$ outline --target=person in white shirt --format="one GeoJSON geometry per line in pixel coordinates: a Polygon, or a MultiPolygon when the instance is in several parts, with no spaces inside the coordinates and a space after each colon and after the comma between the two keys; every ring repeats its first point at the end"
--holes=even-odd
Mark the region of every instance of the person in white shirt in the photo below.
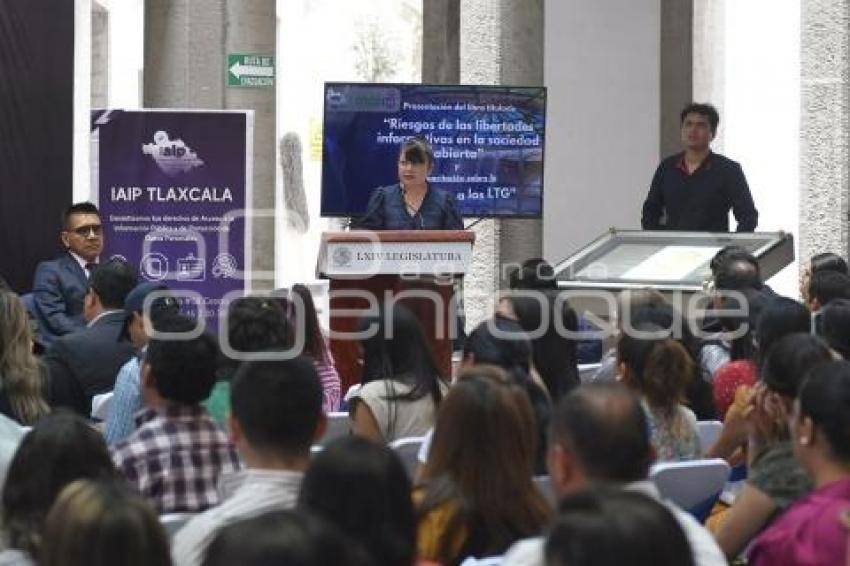
{"type": "MultiPolygon", "coordinates": [[[[722,552],[708,531],[689,514],[670,502],[663,501],[655,485],[647,479],[653,458],[646,416],[637,398],[625,387],[618,384],[599,383],[586,385],[575,390],[561,400],[552,415],[547,461],[552,489],[559,498],[586,488],[594,484],[615,484],[627,490],[641,492],[664,503],[678,521],[688,540],[696,566],[725,566],[727,562],[722,552]]],[[[517,542],[506,553],[502,565],[507,566],[543,566],[545,538],[538,537],[517,542]]]]}
{"type": "Polygon", "coordinates": [[[173,546],[174,566],[198,566],[203,560],[207,547],[221,529],[230,524],[265,513],[295,507],[303,475],[309,463],[311,444],[323,434],[326,422],[321,409],[322,391],[318,375],[309,358],[300,357],[288,360],[244,362],[234,376],[231,394],[230,436],[247,469],[221,480],[221,504],[192,518],[176,535],[173,546]]]}

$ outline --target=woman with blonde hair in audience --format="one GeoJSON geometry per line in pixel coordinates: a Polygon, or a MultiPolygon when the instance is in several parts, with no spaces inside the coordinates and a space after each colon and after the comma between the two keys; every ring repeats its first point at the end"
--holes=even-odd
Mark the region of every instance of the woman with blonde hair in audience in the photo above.
{"type": "Polygon", "coordinates": [[[295,334],[302,333],[304,342],[303,353],[310,358],[320,378],[323,395],[322,409],[325,413],[334,412],[339,410],[341,391],[340,377],[338,373],[326,339],[322,331],[313,299],[310,291],[304,284],[295,284],[291,290],[289,304],[290,311],[293,315],[292,325],[295,334]],[[300,313],[303,317],[296,317],[300,313]]]}
{"type": "Polygon", "coordinates": [[[640,395],[649,423],[652,444],[659,462],[695,459],[701,457],[701,449],[696,427],[696,418],[693,412],[683,404],[690,381],[695,379],[696,367],[686,348],[673,338],[670,330],[649,322],[640,322],[621,335],[617,345],[619,376],[622,382],[640,395]]]}
{"type": "Polygon", "coordinates": [[[503,554],[511,544],[520,539],[541,534],[551,515],[551,510],[532,481],[536,438],[532,409],[524,389],[510,382],[502,370],[489,366],[477,366],[463,371],[441,406],[427,463],[423,471],[423,487],[415,493],[419,518],[418,537],[419,558],[447,565],[458,564],[467,556],[484,557],[503,554]]]}
{"type": "Polygon", "coordinates": [[[359,322],[358,331],[362,333],[363,367],[360,387],[348,399],[353,433],[381,442],[391,442],[400,438],[423,435],[433,426],[436,413],[448,389],[448,384],[438,370],[420,323],[409,309],[398,303],[387,303],[375,317],[366,317],[359,322]]]}
{"type": "Polygon", "coordinates": [[[749,563],[754,566],[780,564],[787,565],[826,566],[846,563],[848,556],[848,534],[844,523],[850,504],[850,363],[843,361],[833,361],[818,366],[811,371],[801,387],[789,420],[794,455],[813,480],[814,490],[794,503],[757,538],[749,551],[749,563]]]}
{"type": "Polygon", "coordinates": [[[32,425],[41,417],[50,411],[45,399],[47,386],[46,368],[33,354],[33,336],[27,311],[21,299],[11,291],[0,291],[0,412],[24,425],[32,425]]]}
{"type": "Polygon", "coordinates": [[[39,566],[172,566],[168,538],[154,511],[121,480],[103,481],[77,480],[64,489],[51,509],[46,520],[43,558],[39,566]]]}

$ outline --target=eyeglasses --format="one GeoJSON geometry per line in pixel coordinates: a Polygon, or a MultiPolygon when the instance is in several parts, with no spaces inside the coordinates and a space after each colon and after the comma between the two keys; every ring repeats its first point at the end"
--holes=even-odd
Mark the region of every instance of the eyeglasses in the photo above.
{"type": "Polygon", "coordinates": [[[72,230],[71,231],[81,237],[100,237],[102,234],[102,226],[99,224],[93,224],[81,226],[72,230]]]}

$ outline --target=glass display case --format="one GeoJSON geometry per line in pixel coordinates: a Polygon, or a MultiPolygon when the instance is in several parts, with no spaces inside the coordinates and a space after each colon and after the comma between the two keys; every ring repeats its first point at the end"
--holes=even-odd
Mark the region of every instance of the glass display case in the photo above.
{"type": "Polygon", "coordinates": [[[554,266],[559,289],[581,289],[618,290],[651,287],[663,291],[697,292],[704,289],[711,278],[710,260],[721,248],[731,245],[740,246],[750,251],[759,261],[762,276],[765,281],[794,260],[793,236],[783,232],[759,233],[719,233],[622,230],[612,229],[554,266]]]}

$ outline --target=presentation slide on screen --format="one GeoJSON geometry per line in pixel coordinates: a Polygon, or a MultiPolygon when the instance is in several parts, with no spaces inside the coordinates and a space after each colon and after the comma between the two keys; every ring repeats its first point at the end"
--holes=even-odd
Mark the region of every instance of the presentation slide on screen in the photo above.
{"type": "Polygon", "coordinates": [[[371,192],[377,187],[398,183],[397,166],[400,143],[415,135],[424,136],[433,145],[436,164],[429,179],[432,186],[455,194],[461,214],[471,217],[507,216],[540,217],[542,209],[546,90],[542,87],[468,86],[340,83],[327,83],[325,87],[322,174],[322,216],[358,216],[364,212],[371,192]]]}

